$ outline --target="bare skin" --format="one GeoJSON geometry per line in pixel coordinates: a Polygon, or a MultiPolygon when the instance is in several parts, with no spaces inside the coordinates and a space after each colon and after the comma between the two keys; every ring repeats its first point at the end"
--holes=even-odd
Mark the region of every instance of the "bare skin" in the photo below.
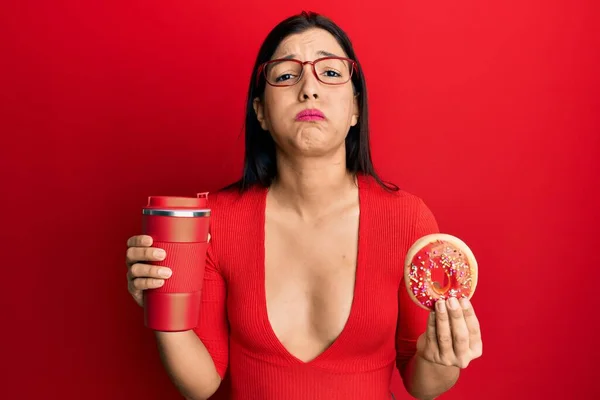
{"type": "Polygon", "coordinates": [[[270,323],[276,335],[288,352],[304,362],[312,360],[328,348],[341,333],[349,316],[353,299],[357,256],[359,210],[357,189],[350,180],[347,187],[348,195],[329,205],[323,204],[321,212],[315,215],[301,215],[279,199],[277,190],[270,192],[267,198],[265,256],[267,309],[270,323]]]}

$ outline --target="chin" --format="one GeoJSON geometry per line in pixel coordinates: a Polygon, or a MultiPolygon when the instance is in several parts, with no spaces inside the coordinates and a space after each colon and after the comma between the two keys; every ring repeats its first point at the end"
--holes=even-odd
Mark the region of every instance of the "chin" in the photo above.
{"type": "Polygon", "coordinates": [[[344,159],[345,155],[345,144],[342,140],[341,144],[337,141],[334,142],[330,140],[310,140],[313,138],[304,138],[300,141],[293,144],[294,147],[293,152],[304,157],[326,157],[333,156],[339,153],[344,159]]]}
{"type": "Polygon", "coordinates": [[[292,134],[278,135],[274,138],[276,142],[280,143],[283,151],[288,154],[309,157],[325,156],[333,154],[341,150],[345,150],[345,136],[338,137],[338,133],[332,132],[317,121],[315,122],[304,122],[294,130],[292,134]]]}
{"type": "Polygon", "coordinates": [[[308,152],[327,152],[327,150],[331,150],[333,143],[331,143],[332,136],[325,131],[317,127],[308,127],[301,130],[296,136],[294,141],[296,147],[300,150],[308,152]]]}

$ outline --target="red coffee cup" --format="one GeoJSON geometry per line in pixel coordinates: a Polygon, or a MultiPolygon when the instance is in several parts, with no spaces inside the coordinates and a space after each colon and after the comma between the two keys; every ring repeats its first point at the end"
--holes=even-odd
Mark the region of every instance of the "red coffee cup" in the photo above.
{"type": "Polygon", "coordinates": [[[167,266],[172,270],[172,275],[160,288],[144,290],[144,316],[145,326],[153,330],[170,332],[190,330],[197,326],[200,308],[202,284],[204,276],[206,253],[209,227],[210,209],[206,207],[208,193],[200,193],[195,197],[167,196],[149,196],[147,206],[142,209],[142,233],[153,238],[153,247],[161,248],[166,251],[166,258],[159,262],[149,262],[149,264],[167,266]]]}

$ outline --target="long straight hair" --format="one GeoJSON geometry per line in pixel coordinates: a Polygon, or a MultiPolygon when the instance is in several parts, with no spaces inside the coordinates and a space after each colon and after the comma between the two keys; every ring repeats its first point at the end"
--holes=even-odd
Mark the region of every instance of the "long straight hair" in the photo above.
{"type": "Polygon", "coordinates": [[[277,175],[276,150],[275,143],[270,134],[262,129],[256,115],[253,105],[253,100],[258,97],[262,99],[266,84],[264,77],[257,82],[258,67],[263,63],[270,60],[281,42],[290,35],[301,33],[312,28],[320,28],[332,34],[348,56],[356,62],[358,71],[351,76],[355,92],[358,93],[359,109],[359,116],[358,123],[350,128],[345,140],[346,154],[346,169],[353,174],[360,173],[374,178],[378,184],[390,191],[397,191],[398,187],[392,184],[384,183],[375,172],[372,160],[369,139],[368,101],[365,78],[359,61],[355,53],[351,42],[346,33],[330,19],[317,13],[304,11],[300,14],[288,18],[279,23],[268,35],[261,46],[257,56],[248,88],[245,124],[245,155],[242,179],[230,186],[237,186],[243,191],[256,184],[266,187],[270,186],[277,175]]]}

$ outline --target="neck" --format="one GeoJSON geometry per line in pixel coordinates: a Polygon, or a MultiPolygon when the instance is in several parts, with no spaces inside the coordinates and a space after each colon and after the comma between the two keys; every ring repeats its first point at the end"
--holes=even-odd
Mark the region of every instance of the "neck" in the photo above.
{"type": "Polygon", "coordinates": [[[271,186],[270,190],[272,198],[281,206],[295,213],[303,219],[311,219],[323,216],[354,200],[357,194],[357,188],[354,175],[346,170],[345,149],[338,154],[326,157],[289,157],[283,154],[277,154],[277,162],[278,176],[271,186]]]}

